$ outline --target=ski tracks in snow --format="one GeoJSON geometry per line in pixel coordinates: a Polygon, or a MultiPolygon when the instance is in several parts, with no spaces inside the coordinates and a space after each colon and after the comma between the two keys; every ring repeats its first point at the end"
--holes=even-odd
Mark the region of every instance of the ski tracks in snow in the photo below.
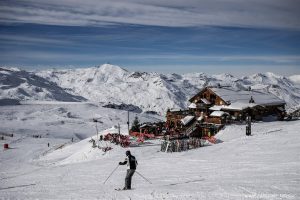
{"type": "Polygon", "coordinates": [[[179,185],[192,183],[196,183],[204,181],[206,179],[202,178],[204,179],[199,179],[187,181],[174,183],[163,185],[164,186],[174,186],[179,185]]]}
{"type": "Polygon", "coordinates": [[[0,190],[12,189],[17,188],[23,187],[27,187],[36,185],[36,183],[32,183],[34,184],[28,184],[13,186],[6,187],[4,188],[0,188],[0,190]]]}

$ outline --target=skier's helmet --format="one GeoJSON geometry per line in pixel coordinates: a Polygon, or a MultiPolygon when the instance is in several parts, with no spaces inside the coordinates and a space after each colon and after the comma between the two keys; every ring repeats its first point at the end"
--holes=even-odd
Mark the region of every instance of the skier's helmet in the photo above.
{"type": "Polygon", "coordinates": [[[131,154],[131,153],[128,149],[126,152],[126,156],[132,155],[131,154]]]}

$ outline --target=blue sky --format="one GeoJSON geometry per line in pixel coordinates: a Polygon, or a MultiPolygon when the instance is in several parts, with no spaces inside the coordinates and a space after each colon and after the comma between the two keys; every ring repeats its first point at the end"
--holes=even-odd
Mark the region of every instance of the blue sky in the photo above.
{"type": "Polygon", "coordinates": [[[188,0],[183,2],[178,0],[158,1],[123,0],[119,1],[104,1],[88,0],[83,2],[74,0],[55,0],[44,2],[31,0],[21,1],[0,1],[0,65],[13,66],[30,69],[89,67],[109,63],[121,66],[131,71],[153,71],[165,73],[171,73],[204,72],[209,74],[230,73],[237,76],[269,71],[282,75],[300,74],[300,14],[298,14],[300,3],[293,0],[251,0],[242,3],[237,0],[188,0]]]}

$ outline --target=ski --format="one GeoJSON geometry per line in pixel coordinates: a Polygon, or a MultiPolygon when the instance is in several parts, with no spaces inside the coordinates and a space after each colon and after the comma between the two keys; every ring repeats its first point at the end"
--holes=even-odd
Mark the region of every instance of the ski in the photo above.
{"type": "Polygon", "coordinates": [[[115,188],[116,191],[122,191],[133,190],[133,188],[131,189],[127,189],[115,188]]]}

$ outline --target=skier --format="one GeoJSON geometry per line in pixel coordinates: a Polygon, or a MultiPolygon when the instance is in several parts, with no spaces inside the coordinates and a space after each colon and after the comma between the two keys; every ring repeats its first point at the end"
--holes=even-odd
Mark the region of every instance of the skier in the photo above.
{"type": "Polygon", "coordinates": [[[132,177],[135,172],[137,164],[138,164],[136,158],[132,155],[131,154],[130,150],[126,151],[126,157],[124,162],[119,162],[119,165],[123,165],[127,164],[127,172],[125,180],[125,188],[124,186],[123,190],[130,190],[131,188],[131,183],[132,177]]]}

